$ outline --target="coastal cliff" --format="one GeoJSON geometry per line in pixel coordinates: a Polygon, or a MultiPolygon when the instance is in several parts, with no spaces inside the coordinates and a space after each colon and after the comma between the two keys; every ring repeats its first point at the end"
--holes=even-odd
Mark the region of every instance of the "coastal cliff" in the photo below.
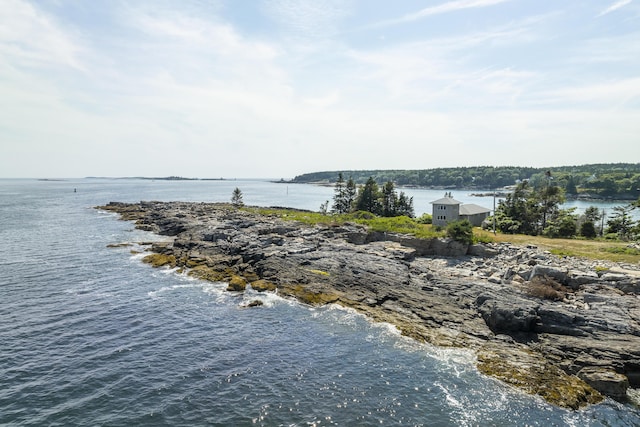
{"type": "Polygon", "coordinates": [[[227,282],[229,291],[241,292],[249,286],[258,291],[276,292],[313,305],[334,303],[355,309],[373,320],[393,324],[406,336],[436,345],[467,348],[475,352],[480,371],[559,406],[576,409],[603,399],[602,395],[625,401],[628,388],[640,388],[640,271],[637,266],[558,257],[531,247],[496,244],[466,246],[454,241],[370,232],[363,226],[354,224],[310,226],[221,204],[176,202],[143,202],[131,204],[113,202],[98,208],[119,213],[123,219],[133,221],[138,228],[173,237],[172,241],[153,244],[145,261],[157,266],[177,267],[200,279],[227,282]]]}

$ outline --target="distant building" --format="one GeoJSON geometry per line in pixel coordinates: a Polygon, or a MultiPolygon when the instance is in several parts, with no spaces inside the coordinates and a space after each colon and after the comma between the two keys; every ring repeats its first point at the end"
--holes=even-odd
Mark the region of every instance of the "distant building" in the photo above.
{"type": "Polygon", "coordinates": [[[443,198],[430,202],[432,205],[432,224],[435,226],[445,226],[450,222],[460,220],[460,206],[463,203],[452,198],[451,193],[447,193],[443,198]]]}
{"type": "Polygon", "coordinates": [[[475,204],[464,204],[460,206],[460,219],[467,219],[474,226],[481,226],[483,221],[489,216],[491,210],[475,204]]]}
{"type": "Polygon", "coordinates": [[[455,200],[450,193],[445,193],[445,197],[431,202],[432,206],[432,223],[436,226],[445,226],[450,222],[467,219],[473,226],[480,226],[483,220],[487,218],[491,210],[475,204],[463,204],[462,202],[455,200]]]}

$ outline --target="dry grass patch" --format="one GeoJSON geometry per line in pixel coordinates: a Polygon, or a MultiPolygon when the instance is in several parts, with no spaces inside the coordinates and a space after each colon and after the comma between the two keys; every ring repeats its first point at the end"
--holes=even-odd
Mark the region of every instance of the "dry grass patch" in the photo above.
{"type": "Polygon", "coordinates": [[[564,299],[569,291],[566,287],[549,277],[545,276],[536,276],[531,281],[526,284],[526,292],[530,295],[538,298],[556,301],[560,301],[564,299]]]}
{"type": "Polygon", "coordinates": [[[598,260],[606,260],[616,262],[624,262],[634,264],[640,263],[640,254],[627,250],[628,246],[628,242],[621,242],[602,240],[570,239],[549,238],[541,236],[534,236],[514,234],[507,234],[497,233],[494,237],[493,233],[485,230],[474,229],[474,233],[492,238],[494,242],[505,242],[520,245],[533,245],[543,250],[547,250],[556,255],[581,257],[598,260]]]}

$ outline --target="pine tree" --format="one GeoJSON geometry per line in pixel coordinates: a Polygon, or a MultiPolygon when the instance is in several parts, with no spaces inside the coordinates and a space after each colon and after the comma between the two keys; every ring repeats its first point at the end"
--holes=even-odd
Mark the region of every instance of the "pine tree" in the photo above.
{"type": "Polygon", "coordinates": [[[599,208],[595,206],[589,206],[585,211],[585,217],[586,221],[596,223],[602,219],[602,214],[599,208]]]}
{"type": "Polygon", "coordinates": [[[359,189],[356,204],[356,210],[366,211],[378,215],[381,213],[381,205],[379,201],[381,195],[377,184],[373,178],[369,177],[365,185],[359,189]]]}
{"type": "Polygon", "coordinates": [[[347,190],[342,173],[340,172],[337,180],[334,187],[334,192],[333,203],[331,212],[340,214],[349,212],[350,207],[347,198],[347,190]]]}
{"type": "Polygon", "coordinates": [[[585,221],[580,227],[580,235],[586,238],[594,238],[597,236],[597,232],[595,226],[595,224],[591,221],[585,221]]]}
{"type": "Polygon", "coordinates": [[[397,201],[396,211],[396,215],[402,215],[407,216],[411,218],[415,217],[415,213],[413,205],[413,197],[407,197],[404,192],[400,192],[397,201]]]}
{"type": "Polygon", "coordinates": [[[628,240],[631,236],[634,226],[634,222],[630,214],[633,209],[633,205],[627,205],[623,206],[617,206],[613,208],[613,212],[610,217],[607,223],[608,227],[607,233],[617,233],[619,239],[624,240],[628,240]]]}
{"type": "Polygon", "coordinates": [[[355,203],[357,195],[357,188],[355,183],[351,176],[347,182],[345,192],[345,203],[348,208],[347,212],[351,212],[355,203]]]}
{"type": "Polygon", "coordinates": [[[382,193],[382,216],[387,217],[391,217],[396,216],[397,199],[397,195],[395,191],[393,181],[389,181],[383,186],[382,193]]]}
{"type": "Polygon", "coordinates": [[[232,193],[231,202],[234,206],[238,207],[243,206],[243,195],[241,191],[237,186],[232,193]]]}

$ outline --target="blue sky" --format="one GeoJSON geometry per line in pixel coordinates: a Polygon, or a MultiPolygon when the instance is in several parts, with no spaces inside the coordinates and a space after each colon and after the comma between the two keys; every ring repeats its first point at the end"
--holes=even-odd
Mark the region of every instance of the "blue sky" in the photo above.
{"type": "Polygon", "coordinates": [[[148,0],[0,0],[0,177],[167,176],[289,178],[309,171],[360,169],[409,169],[488,165],[547,166],[640,161],[640,0],[445,0],[437,1],[339,0],[148,0]]]}

